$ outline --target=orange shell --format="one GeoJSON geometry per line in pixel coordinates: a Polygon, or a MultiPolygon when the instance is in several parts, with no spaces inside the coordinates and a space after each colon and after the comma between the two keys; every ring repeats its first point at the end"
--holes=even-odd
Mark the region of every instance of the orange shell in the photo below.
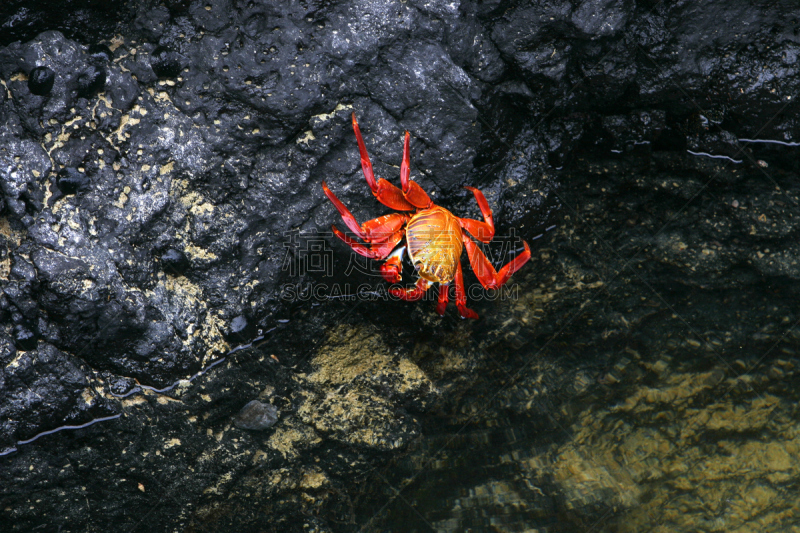
{"type": "Polygon", "coordinates": [[[428,281],[442,283],[447,283],[453,280],[463,247],[461,226],[457,218],[447,210],[437,205],[420,211],[411,218],[406,227],[406,235],[409,255],[420,276],[428,281]]]}

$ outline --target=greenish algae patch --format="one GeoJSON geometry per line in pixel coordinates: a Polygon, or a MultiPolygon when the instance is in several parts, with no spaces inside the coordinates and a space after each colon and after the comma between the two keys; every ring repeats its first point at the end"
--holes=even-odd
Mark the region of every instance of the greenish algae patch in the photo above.
{"type": "Polygon", "coordinates": [[[739,378],[725,378],[724,368],[716,368],[708,372],[670,374],[652,385],[635,387],[622,402],[608,408],[586,410],[572,427],[573,438],[552,455],[554,475],[571,505],[586,506],[600,500],[619,509],[625,509],[614,522],[613,530],[624,532],[655,531],[703,531],[718,532],[781,531],[800,520],[800,495],[791,487],[800,477],[800,426],[791,417],[791,406],[773,394],[744,394],[736,387],[743,381],[739,378]]]}
{"type": "Polygon", "coordinates": [[[360,377],[368,377],[383,374],[394,378],[398,392],[404,393],[426,387],[432,387],[432,383],[421,369],[407,358],[395,358],[378,333],[367,329],[356,329],[341,325],[331,333],[327,343],[320,350],[313,360],[314,371],[308,377],[309,382],[317,384],[326,384],[333,385],[349,383],[360,377]]]}
{"type": "Polygon", "coordinates": [[[327,342],[319,350],[312,362],[313,371],[306,377],[310,390],[305,393],[304,401],[297,414],[302,421],[328,437],[344,444],[385,451],[401,449],[418,435],[416,423],[397,409],[397,402],[410,398],[423,402],[435,387],[422,370],[409,359],[396,356],[385,343],[379,333],[371,328],[355,328],[340,325],[330,333],[327,342]]]}
{"type": "MultiPolygon", "coordinates": [[[[194,518],[205,523],[224,522],[233,516],[244,523],[258,523],[271,513],[285,508],[304,509],[304,514],[312,515],[336,503],[346,484],[341,477],[341,469],[366,477],[376,463],[398,457],[408,445],[419,437],[418,421],[403,407],[407,401],[421,407],[429,402],[433,387],[426,375],[411,359],[400,357],[386,344],[377,328],[340,325],[334,329],[310,361],[310,373],[292,373],[290,392],[283,392],[288,402],[284,404],[279,422],[264,432],[236,430],[228,426],[216,436],[217,448],[204,453],[198,462],[205,468],[225,463],[203,492],[206,498],[198,507],[194,518]],[[227,456],[240,448],[235,439],[241,439],[241,449],[247,451],[247,461],[228,461],[227,456]]],[[[270,384],[263,387],[262,400],[276,394],[276,388],[270,384]]]]}
{"type": "Polygon", "coordinates": [[[267,446],[278,453],[286,460],[293,460],[298,458],[304,450],[314,447],[323,441],[312,428],[304,424],[294,421],[290,421],[280,425],[267,441],[267,446]]]}

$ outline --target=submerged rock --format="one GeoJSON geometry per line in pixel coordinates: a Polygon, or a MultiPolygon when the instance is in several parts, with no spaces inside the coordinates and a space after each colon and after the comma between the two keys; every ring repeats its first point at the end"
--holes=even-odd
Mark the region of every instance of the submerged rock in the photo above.
{"type": "Polygon", "coordinates": [[[236,426],[242,429],[253,430],[263,430],[273,426],[278,420],[279,416],[277,408],[272,405],[263,403],[257,400],[252,400],[241,409],[238,414],[233,417],[233,421],[236,426]]]}

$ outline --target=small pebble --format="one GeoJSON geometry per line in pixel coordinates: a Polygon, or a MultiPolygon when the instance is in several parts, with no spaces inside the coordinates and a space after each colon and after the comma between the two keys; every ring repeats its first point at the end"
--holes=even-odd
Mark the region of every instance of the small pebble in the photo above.
{"type": "Polygon", "coordinates": [[[248,321],[244,315],[239,315],[232,320],[230,324],[230,330],[232,334],[240,334],[245,331],[248,325],[248,321]]]}
{"type": "Polygon", "coordinates": [[[245,405],[239,413],[233,417],[233,422],[238,428],[250,430],[261,430],[266,429],[274,425],[278,419],[278,409],[269,404],[265,404],[257,400],[253,400],[245,405]]]}
{"type": "Polygon", "coordinates": [[[176,249],[170,248],[161,255],[161,260],[162,268],[166,273],[173,274],[183,274],[190,266],[190,262],[184,253],[176,249]]]}
{"type": "Polygon", "coordinates": [[[45,66],[39,66],[31,70],[28,77],[28,87],[31,93],[40,96],[45,96],[49,94],[53,87],[55,78],[55,73],[49,68],[45,66]]]}

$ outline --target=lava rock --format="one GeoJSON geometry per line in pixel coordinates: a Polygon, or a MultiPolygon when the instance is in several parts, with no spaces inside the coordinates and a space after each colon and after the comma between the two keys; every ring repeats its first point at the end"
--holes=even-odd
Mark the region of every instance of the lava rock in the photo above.
{"type": "Polygon", "coordinates": [[[132,394],[137,386],[135,380],[126,377],[114,376],[113,374],[108,376],[108,382],[111,393],[116,396],[124,396],[132,394]]]}
{"type": "Polygon", "coordinates": [[[627,20],[630,9],[623,0],[583,0],[571,15],[571,22],[584,33],[594,38],[612,35],[621,29],[627,20]]]}
{"type": "MultiPolygon", "coordinates": [[[[36,277],[36,272],[34,267],[26,258],[19,254],[14,254],[12,258],[11,279],[15,278],[20,280],[24,280],[30,282],[34,281],[36,277]]],[[[31,301],[30,309],[35,309],[35,304],[31,301]]],[[[6,294],[10,294],[7,290],[6,294]]],[[[24,290],[19,292],[24,293],[24,290]]],[[[16,304],[19,308],[19,303],[16,304]]]]}
{"type": "Polygon", "coordinates": [[[181,58],[179,54],[173,51],[163,47],[157,47],[150,55],[150,64],[152,69],[159,78],[174,78],[179,75],[182,67],[181,62],[181,58]]]}
{"type": "Polygon", "coordinates": [[[161,264],[164,271],[170,274],[184,274],[190,266],[190,262],[184,253],[171,247],[161,255],[161,264]]]}
{"type": "Polygon", "coordinates": [[[87,42],[112,37],[119,28],[120,21],[132,16],[132,8],[126,4],[102,3],[92,0],[77,0],[66,2],[59,0],[44,0],[33,2],[22,0],[6,0],[0,8],[0,46],[5,46],[16,41],[28,41],[47,29],[58,28],[77,40],[87,42]]]}
{"type": "Polygon", "coordinates": [[[113,57],[113,52],[105,45],[96,43],[89,46],[87,50],[87,53],[89,57],[89,61],[93,64],[99,66],[110,62],[113,57]]]}
{"type": "Polygon", "coordinates": [[[0,172],[0,193],[5,201],[8,210],[16,217],[22,217],[28,212],[36,210],[37,198],[43,194],[45,176],[50,172],[51,163],[47,153],[40,143],[24,138],[19,131],[14,131],[13,122],[6,125],[0,132],[0,168],[9,170],[0,172]]]}
{"type": "Polygon", "coordinates": [[[4,334],[0,333],[0,362],[4,366],[12,360],[16,354],[17,349],[14,342],[8,337],[4,334]]]}
{"type": "Polygon", "coordinates": [[[263,430],[273,426],[278,421],[278,409],[269,404],[265,404],[257,400],[253,400],[246,404],[237,415],[233,417],[234,424],[241,429],[254,430],[263,430]]]}
{"type": "MultiPolygon", "coordinates": [[[[0,390],[0,448],[64,424],[84,423],[80,415],[98,396],[77,378],[91,375],[92,387],[133,395],[135,383],[165,388],[179,401],[133,401],[120,421],[47,437],[16,456],[2,456],[0,477],[18,484],[0,496],[0,519],[22,531],[51,526],[49,517],[64,516],[63,529],[95,529],[152,511],[152,498],[130,496],[132,470],[148,488],[170,478],[172,495],[150,516],[160,529],[297,531],[313,517],[319,530],[331,530],[333,494],[351,495],[347,479],[364,479],[418,437],[425,404],[443,414],[440,394],[460,401],[472,380],[486,381],[478,358],[487,335],[523,343],[555,334],[560,312],[538,315],[542,299],[572,310],[584,305],[585,291],[568,301],[563,294],[576,284],[586,290],[616,275],[589,276],[584,270],[598,261],[584,253],[595,229],[619,251],[640,250],[670,269],[655,272],[650,280],[679,287],[674,271],[693,279],[693,287],[746,287],[749,279],[795,275],[795,198],[781,198],[765,180],[704,171],[702,158],[680,166],[672,159],[719,149],[733,158],[745,137],[796,142],[800,125],[785,98],[799,92],[792,7],[778,1],[767,9],[742,0],[663,3],[651,9],[629,0],[461,1],[338,0],[302,3],[176,0],[119,4],[93,32],[83,31],[97,19],[93,0],[66,3],[44,0],[23,13],[23,0],[11,0],[11,9],[0,8],[0,76],[11,100],[0,107],[0,184],[3,228],[0,232],[0,333],[14,343],[13,324],[30,325],[39,336],[38,350],[14,354],[18,364],[0,368],[0,379],[19,381],[0,390]],[[498,240],[514,229],[531,244],[532,260],[514,279],[540,291],[502,311],[473,300],[488,328],[436,316],[431,306],[328,298],[284,304],[276,299],[281,287],[317,279],[290,269],[306,249],[295,233],[327,229],[341,220],[319,187],[324,178],[361,221],[387,213],[366,187],[350,119],[356,111],[377,174],[397,184],[404,129],[411,132],[411,173],[436,203],[463,217],[481,218],[467,184],[482,189],[495,213],[498,240]],[[281,417],[274,440],[229,428],[233,412],[273,386],[281,417]],[[395,326],[328,351],[328,371],[307,378],[320,363],[318,348],[345,322],[356,332],[370,321],[395,326]],[[586,217],[569,215],[567,235],[582,235],[575,248],[548,253],[546,239],[532,240],[556,222],[561,198],[586,217]],[[92,185],[44,205],[41,197],[60,192],[50,183],[52,167],[85,168],[92,185]],[[32,94],[20,72],[31,72],[45,56],[57,79],[48,99],[32,94]],[[265,337],[199,376],[205,361],[221,361],[231,350],[230,330],[265,337]],[[627,148],[652,151],[637,169],[604,174],[627,148]],[[729,187],[682,210],[687,194],[702,194],[697,175],[713,189],[724,176],[729,187]],[[721,118],[682,127],[698,105],[723,109],[721,118]],[[78,483],[68,469],[81,464],[109,481],[78,483]],[[77,76],[91,68],[82,97],[107,87],[103,99],[78,98],[77,76]],[[661,231],[676,213],[700,226],[661,231]],[[571,276],[554,281],[543,266],[569,265],[571,276]],[[423,368],[398,376],[412,349],[423,368]],[[734,230],[740,243],[734,255],[719,248],[734,230]],[[648,221],[631,245],[615,237],[648,221]],[[44,5],[57,14],[32,29],[44,5]],[[85,43],[110,44],[115,60],[85,43]],[[193,473],[199,462],[209,466],[215,479],[193,473]],[[385,344],[380,369],[375,371],[375,345],[385,344]],[[439,350],[447,337],[469,345],[439,350]],[[407,391],[427,375],[426,393],[407,391]],[[281,471],[280,486],[270,482],[264,471],[281,471]],[[76,378],[66,390],[57,388],[71,372],[76,378]],[[569,194],[560,184],[583,179],[569,194]],[[737,266],[710,279],[724,264],[737,266]],[[89,499],[92,513],[77,505],[89,499]]],[[[382,283],[353,270],[352,250],[333,237],[323,237],[337,281],[382,283]]],[[[795,190],[797,157],[759,151],[785,192],[795,190]]],[[[524,356],[535,342],[508,354],[524,356]]]]}
{"type": "Polygon", "coordinates": [[[106,81],[106,71],[102,66],[90,65],[76,78],[76,85],[77,93],[79,97],[89,98],[93,96],[104,89],[106,81]]]}
{"type": "Polygon", "coordinates": [[[55,77],[53,70],[45,66],[38,66],[31,71],[28,76],[28,87],[31,93],[40,96],[47,96],[53,88],[55,77]]]}
{"type": "Polygon", "coordinates": [[[14,328],[14,339],[17,349],[27,351],[35,349],[37,345],[37,336],[27,327],[21,324],[17,324],[14,328]]]}
{"type": "Polygon", "coordinates": [[[64,194],[71,195],[88,188],[90,181],[86,174],[72,167],[65,167],[59,171],[56,180],[57,186],[64,194]]]}
{"type": "Polygon", "coordinates": [[[16,353],[15,364],[7,366],[4,373],[0,378],[4,378],[4,386],[0,391],[0,446],[11,444],[16,440],[28,439],[44,431],[65,425],[65,420],[84,421],[94,417],[86,414],[99,406],[96,392],[89,387],[80,361],[58,350],[52,345],[42,342],[31,348],[33,341],[28,341],[27,348],[16,353]],[[4,423],[10,420],[14,423],[4,423]]]}

